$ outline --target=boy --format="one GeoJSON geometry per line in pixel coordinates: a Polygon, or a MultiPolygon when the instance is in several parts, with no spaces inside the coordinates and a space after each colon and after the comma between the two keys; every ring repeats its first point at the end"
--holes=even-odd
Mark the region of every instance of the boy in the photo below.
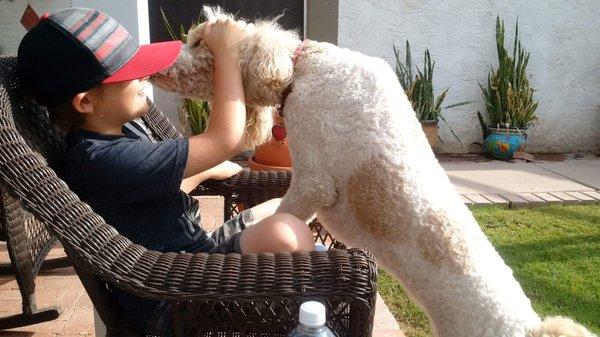
{"type": "MultiPolygon", "coordinates": [[[[132,121],[146,112],[148,108],[144,91],[149,76],[171,65],[178,56],[182,44],[177,41],[139,46],[123,27],[104,13],[84,8],[69,8],[50,15],[43,15],[40,22],[27,33],[20,44],[18,54],[18,69],[23,85],[39,103],[48,107],[51,117],[67,132],[64,179],[74,191],[111,225],[134,242],[153,250],[168,252],[250,253],[311,250],[315,247],[311,232],[303,221],[288,214],[273,214],[279,202],[273,200],[249,210],[228,221],[210,236],[201,227],[198,202],[186,194],[207,178],[224,179],[239,172],[240,167],[226,160],[241,151],[244,142],[245,114],[244,95],[238,59],[240,43],[245,35],[245,25],[232,20],[212,22],[206,26],[205,42],[214,55],[214,93],[209,126],[205,133],[190,138],[152,142],[139,126],[132,121]]],[[[130,295],[119,293],[119,301],[127,317],[140,329],[148,330],[148,322],[163,314],[165,310],[154,310],[157,302],[142,301],[130,295]]]]}

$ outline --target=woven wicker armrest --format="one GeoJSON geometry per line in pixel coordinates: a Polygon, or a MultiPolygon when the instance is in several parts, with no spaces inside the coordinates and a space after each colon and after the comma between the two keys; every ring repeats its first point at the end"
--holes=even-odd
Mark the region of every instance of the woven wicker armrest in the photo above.
{"type": "Polygon", "coordinates": [[[243,171],[225,180],[210,180],[206,181],[198,188],[191,193],[195,195],[215,195],[230,196],[235,195],[238,201],[246,203],[248,205],[255,205],[267,200],[284,196],[289,187],[291,181],[292,173],[284,171],[255,171],[245,168],[243,171]]]}
{"type": "Polygon", "coordinates": [[[369,254],[360,249],[342,250],[333,249],[327,252],[262,254],[230,254],[226,255],[214,254],[160,254],[156,252],[145,251],[138,246],[130,246],[123,251],[123,255],[112,262],[111,271],[103,270],[103,278],[107,279],[124,289],[144,297],[175,300],[208,300],[223,301],[228,299],[241,300],[262,300],[266,298],[295,298],[340,296],[354,298],[368,297],[374,291],[376,274],[375,263],[369,254]]]}

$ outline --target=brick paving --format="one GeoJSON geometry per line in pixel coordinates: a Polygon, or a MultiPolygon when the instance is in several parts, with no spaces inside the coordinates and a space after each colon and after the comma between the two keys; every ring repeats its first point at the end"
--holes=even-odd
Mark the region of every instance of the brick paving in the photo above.
{"type": "MultiPolygon", "coordinates": [[[[54,270],[41,272],[36,279],[36,298],[38,310],[59,305],[62,311],[58,319],[26,327],[18,328],[0,332],[0,336],[17,337],[42,336],[46,337],[63,336],[94,336],[93,307],[91,302],[72,267],[54,270]]],[[[21,298],[17,284],[13,276],[0,275],[0,317],[21,313],[21,298]]],[[[0,262],[4,263],[9,261],[5,243],[0,243],[0,262]]],[[[49,258],[64,256],[63,249],[58,247],[51,250],[49,258]]]]}

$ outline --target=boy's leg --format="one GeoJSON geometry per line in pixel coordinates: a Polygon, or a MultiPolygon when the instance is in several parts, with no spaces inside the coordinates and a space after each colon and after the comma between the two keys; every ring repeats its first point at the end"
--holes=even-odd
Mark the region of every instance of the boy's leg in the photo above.
{"type": "Polygon", "coordinates": [[[222,244],[234,235],[248,227],[253,225],[274,214],[279,206],[281,199],[279,198],[275,198],[262,203],[249,209],[244,210],[234,217],[226,222],[220,227],[210,234],[217,245],[222,244]]]}
{"type": "Polygon", "coordinates": [[[290,214],[283,213],[274,214],[281,202],[281,198],[275,198],[243,211],[235,217],[227,221],[210,235],[217,245],[211,252],[225,254],[234,252],[239,253],[280,252],[285,251],[289,252],[298,250],[307,251],[314,250],[314,240],[312,232],[306,223],[290,214]],[[247,234],[248,230],[255,227],[251,231],[247,234]]]}
{"type": "Polygon", "coordinates": [[[282,198],[274,198],[255,206],[250,209],[253,215],[253,224],[261,221],[269,216],[273,215],[279,206],[282,198]]]}
{"type": "Polygon", "coordinates": [[[269,252],[274,253],[279,252],[310,251],[314,250],[315,245],[313,235],[306,223],[293,215],[285,213],[277,213],[265,218],[254,225],[247,228],[240,233],[240,247],[243,253],[256,253],[269,252]]]}

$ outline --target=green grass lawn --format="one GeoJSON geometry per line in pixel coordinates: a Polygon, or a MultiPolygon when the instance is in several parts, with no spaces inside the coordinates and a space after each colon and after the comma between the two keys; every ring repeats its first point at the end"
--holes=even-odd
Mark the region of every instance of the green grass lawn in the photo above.
{"type": "MultiPolygon", "coordinates": [[[[554,206],[512,210],[495,207],[474,208],[473,212],[483,230],[509,266],[511,266],[516,277],[533,303],[535,310],[543,317],[550,315],[562,315],[570,317],[583,324],[596,333],[600,333],[600,205],[554,206]]],[[[379,290],[407,337],[432,335],[427,318],[424,313],[409,300],[400,286],[386,273],[380,272],[379,290]]]]}

